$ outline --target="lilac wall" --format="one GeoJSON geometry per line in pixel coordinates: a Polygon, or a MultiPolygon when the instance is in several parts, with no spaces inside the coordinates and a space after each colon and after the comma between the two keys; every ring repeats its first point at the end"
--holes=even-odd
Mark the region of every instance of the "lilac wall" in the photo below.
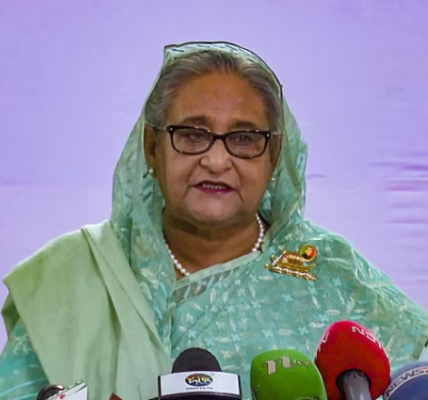
{"type": "MultiPolygon", "coordinates": [[[[236,42],[258,52],[275,70],[284,84],[285,92],[310,145],[307,215],[320,224],[346,236],[377,266],[388,273],[399,286],[428,310],[428,266],[428,119],[426,115],[428,78],[428,2],[423,0],[351,0],[294,0],[141,1],[51,0],[37,1],[1,0],[0,9],[0,266],[2,276],[51,238],[87,223],[97,222],[109,217],[112,174],[123,145],[135,121],[162,61],[162,49],[165,44],[194,40],[224,40],[236,42]]],[[[6,297],[5,287],[0,288],[0,302],[6,297]]],[[[0,345],[5,341],[1,330],[0,345]]]]}

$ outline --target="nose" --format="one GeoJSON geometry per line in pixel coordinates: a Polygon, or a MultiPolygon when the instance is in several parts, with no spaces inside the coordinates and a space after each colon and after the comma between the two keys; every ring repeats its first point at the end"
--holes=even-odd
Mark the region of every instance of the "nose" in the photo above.
{"type": "Polygon", "coordinates": [[[203,154],[200,161],[201,165],[207,169],[211,172],[217,174],[225,171],[231,168],[232,164],[231,155],[227,151],[224,143],[220,140],[216,140],[209,151],[203,154]]]}

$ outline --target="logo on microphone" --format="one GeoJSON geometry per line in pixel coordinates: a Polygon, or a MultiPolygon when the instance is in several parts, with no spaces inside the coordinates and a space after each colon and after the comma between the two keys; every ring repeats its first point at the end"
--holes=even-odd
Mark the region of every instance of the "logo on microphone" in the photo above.
{"type": "Polygon", "coordinates": [[[409,381],[418,377],[422,375],[428,375],[428,366],[421,366],[404,372],[393,380],[388,387],[383,395],[384,400],[389,400],[394,393],[402,386],[409,381]]]}
{"type": "Polygon", "coordinates": [[[189,385],[195,387],[204,387],[209,385],[213,382],[213,378],[207,375],[197,373],[199,374],[193,374],[186,377],[185,382],[189,385]]]}
{"type": "Polygon", "coordinates": [[[374,343],[381,349],[382,349],[382,345],[381,344],[374,336],[374,335],[364,329],[360,329],[360,328],[356,326],[352,326],[352,332],[354,333],[358,332],[360,334],[364,336],[368,339],[374,343]]]}
{"type": "Polygon", "coordinates": [[[265,363],[267,367],[267,375],[275,374],[277,371],[277,367],[279,362],[281,362],[282,368],[286,369],[290,369],[290,368],[302,366],[303,367],[308,367],[310,366],[310,362],[306,360],[301,360],[297,359],[293,360],[292,358],[288,356],[284,356],[279,359],[275,360],[269,360],[265,362],[265,363]]]}

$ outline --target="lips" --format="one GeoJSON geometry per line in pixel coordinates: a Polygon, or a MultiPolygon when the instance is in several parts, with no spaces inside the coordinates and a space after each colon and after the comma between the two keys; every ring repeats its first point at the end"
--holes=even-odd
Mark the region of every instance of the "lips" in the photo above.
{"type": "Polygon", "coordinates": [[[197,189],[206,193],[219,194],[225,194],[230,192],[234,190],[234,189],[225,183],[223,182],[205,181],[203,181],[194,186],[197,188],[197,189]]]}

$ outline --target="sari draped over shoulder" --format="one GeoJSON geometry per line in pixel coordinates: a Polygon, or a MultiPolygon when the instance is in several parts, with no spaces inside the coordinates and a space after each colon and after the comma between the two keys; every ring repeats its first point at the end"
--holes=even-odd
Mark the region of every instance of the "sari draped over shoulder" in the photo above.
{"type": "MultiPolygon", "coordinates": [[[[64,308],[68,300],[84,308],[84,302],[76,300],[76,293],[99,293],[96,304],[104,310],[105,319],[94,318],[100,326],[86,330],[86,326],[78,326],[94,317],[95,307],[89,307],[84,318],[78,315],[62,315],[55,306],[46,301],[48,294],[34,293],[26,297],[30,303],[34,297],[45,308],[39,311],[17,300],[24,287],[24,275],[40,261],[28,260],[5,278],[11,293],[3,311],[10,335],[0,363],[0,400],[19,398],[11,393],[12,384],[1,374],[5,371],[36,371],[34,376],[27,372],[26,381],[37,382],[64,378],[69,384],[78,379],[86,379],[89,384],[91,400],[108,391],[96,389],[107,376],[112,378],[107,387],[127,400],[126,394],[145,400],[156,395],[154,380],[157,374],[165,373],[179,353],[189,347],[205,347],[217,357],[223,370],[241,374],[245,398],[250,398],[249,370],[252,358],[263,351],[282,348],[293,348],[312,356],[325,329],[335,321],[349,319],[357,321],[375,333],[385,347],[393,366],[401,365],[418,357],[428,337],[428,314],[398,289],[387,276],[374,267],[342,237],[319,227],[304,218],[305,194],[305,173],[307,148],[295,119],[284,100],[285,132],[282,136],[281,156],[261,205],[260,213],[269,225],[261,250],[220,265],[213,266],[177,281],[173,265],[163,240],[162,219],[164,200],[157,182],[148,174],[143,148],[145,116],[143,111],[130,136],[115,171],[113,195],[113,209],[109,226],[99,235],[86,235],[80,246],[88,247],[85,260],[77,253],[72,261],[67,261],[67,279],[79,283],[65,293],[64,308]],[[59,330],[40,335],[41,329],[29,314],[29,310],[51,317],[55,314],[60,324],[70,318],[79,342],[69,334],[54,340],[57,352],[62,347],[87,349],[95,344],[101,331],[111,332],[111,338],[104,333],[101,338],[122,351],[116,355],[117,348],[104,355],[101,347],[95,350],[96,358],[81,352],[66,351],[68,360],[47,356],[49,342],[59,330]],[[312,279],[273,272],[264,267],[286,251],[297,254],[304,245],[312,245],[317,251],[315,266],[310,272],[312,279]],[[18,331],[28,342],[28,355],[19,357],[13,356],[18,331]],[[143,348],[152,364],[151,370],[144,369],[131,353],[142,354],[138,347],[143,348]],[[122,279],[120,274],[127,269],[133,272],[132,278],[122,279]],[[61,363],[69,363],[76,368],[62,368],[61,363]],[[119,252],[124,259],[112,264],[109,259],[118,260],[119,252]],[[135,373],[122,374],[120,368],[131,371],[135,373]],[[143,368],[141,375],[135,371],[135,367],[143,368]],[[105,235],[111,240],[106,247],[105,235]],[[136,389],[126,392],[127,385],[136,389]]],[[[163,68],[192,52],[214,50],[227,52],[256,61],[266,69],[276,81],[282,97],[282,88],[274,73],[259,57],[250,51],[229,43],[188,43],[165,47],[163,68]]],[[[60,265],[50,268],[48,261],[42,269],[53,283],[60,284],[63,272],[60,265]]],[[[58,244],[49,251],[59,251],[58,244]]]]}

